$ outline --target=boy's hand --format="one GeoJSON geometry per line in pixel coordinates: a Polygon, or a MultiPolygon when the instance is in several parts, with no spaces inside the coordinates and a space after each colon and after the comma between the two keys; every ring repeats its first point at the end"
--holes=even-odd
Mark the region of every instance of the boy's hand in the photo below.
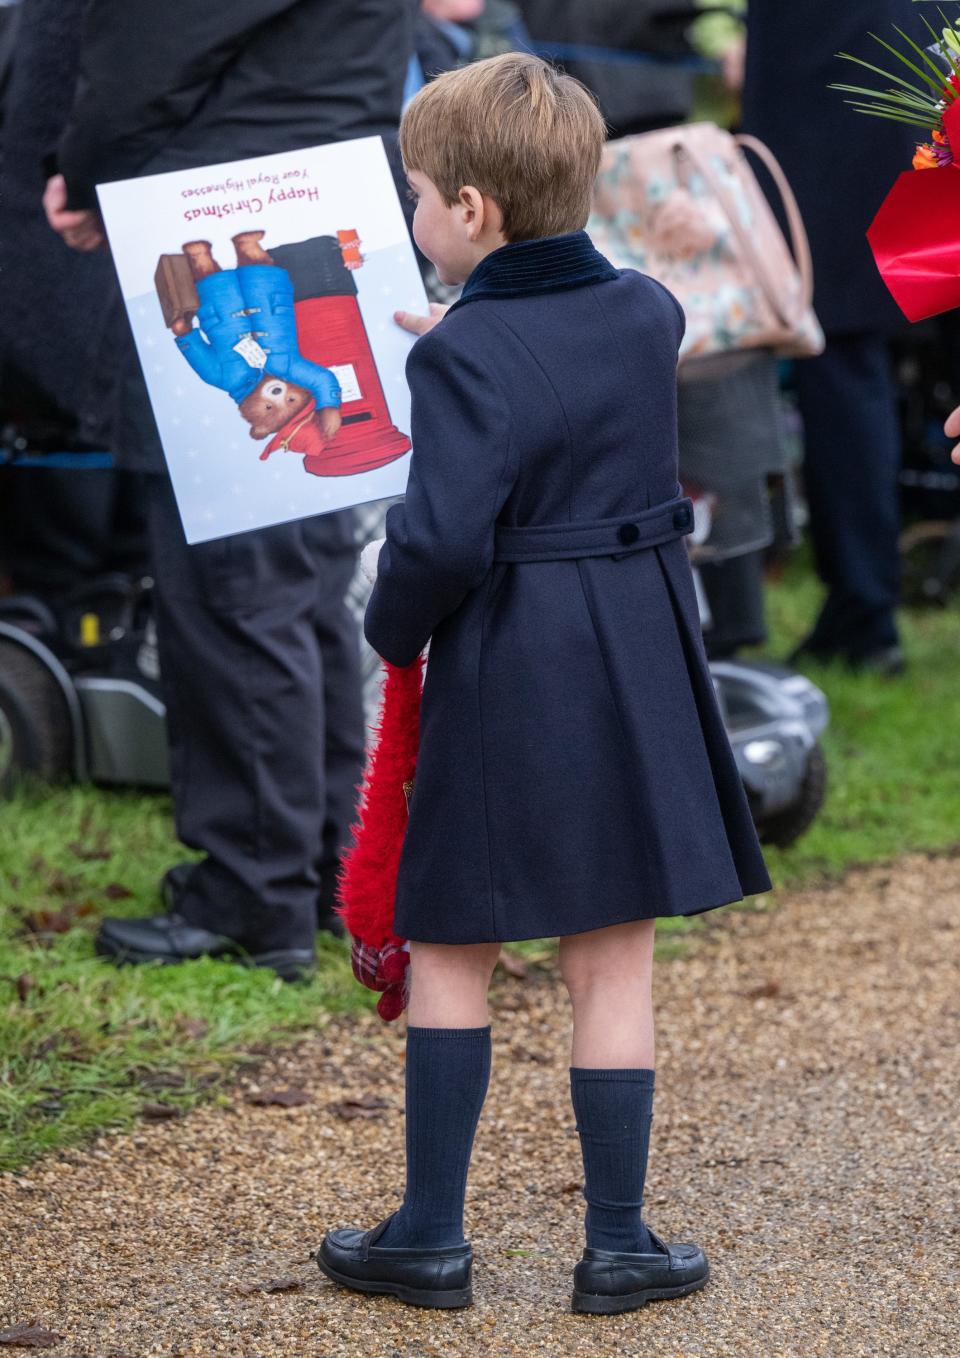
{"type": "Polygon", "coordinates": [[[433,328],[444,317],[450,306],[435,303],[431,303],[429,307],[429,316],[424,316],[403,311],[394,312],[394,320],[402,328],[410,333],[421,336],[433,328]]]}
{"type": "Polygon", "coordinates": [[[378,570],[378,560],[380,552],[386,540],[384,537],[368,543],[361,552],[360,563],[361,572],[369,583],[374,584],[377,578],[378,570]]]}
{"type": "MultiPolygon", "coordinates": [[[[945,424],[945,432],[948,437],[953,438],[960,438],[960,406],[951,413],[945,424]]],[[[957,444],[952,451],[952,459],[956,464],[960,465],[960,444],[957,444]]]]}
{"type": "Polygon", "coordinates": [[[73,249],[84,252],[90,252],[99,248],[106,242],[100,215],[94,210],[71,211],[67,207],[67,188],[63,176],[58,174],[48,181],[43,197],[43,205],[49,226],[73,249]]]}

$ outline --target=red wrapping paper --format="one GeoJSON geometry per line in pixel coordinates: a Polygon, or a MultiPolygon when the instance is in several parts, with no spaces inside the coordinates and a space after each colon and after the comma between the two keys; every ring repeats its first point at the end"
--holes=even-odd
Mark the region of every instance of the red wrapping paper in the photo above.
{"type": "MultiPolygon", "coordinates": [[[[937,169],[902,172],[867,232],[879,271],[895,300],[910,321],[918,321],[960,307],[960,164],[937,169]]],[[[956,156],[960,156],[960,101],[951,105],[944,114],[944,129],[956,156]]]]}

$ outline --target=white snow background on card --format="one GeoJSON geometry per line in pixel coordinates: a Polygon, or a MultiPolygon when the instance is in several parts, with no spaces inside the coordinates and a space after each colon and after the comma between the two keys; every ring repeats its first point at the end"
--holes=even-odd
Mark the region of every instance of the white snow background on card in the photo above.
{"type": "Polygon", "coordinates": [[[265,249],[350,229],[358,231],[365,263],[353,273],[361,312],[393,425],[410,434],[410,400],[403,367],[413,341],[391,318],[395,310],[426,312],[426,298],[380,138],[368,139],[100,186],[98,192],[115,262],[188,541],[199,542],[404,493],[410,454],[374,471],[339,477],[317,477],[304,472],[302,455],[278,450],[264,463],[258,459],[270,440],[254,441],[229,394],[202,382],[185,361],[164,323],[153,281],[159,255],[178,252],[185,240],[208,239],[223,269],[236,264],[231,237],[242,230],[263,229],[265,249]],[[262,201],[262,212],[242,209],[220,217],[205,214],[187,221],[184,214],[202,205],[262,201]],[[316,188],[319,194],[269,204],[267,195],[294,188],[316,188]],[[223,192],[196,193],[213,185],[224,185],[223,192]]]}

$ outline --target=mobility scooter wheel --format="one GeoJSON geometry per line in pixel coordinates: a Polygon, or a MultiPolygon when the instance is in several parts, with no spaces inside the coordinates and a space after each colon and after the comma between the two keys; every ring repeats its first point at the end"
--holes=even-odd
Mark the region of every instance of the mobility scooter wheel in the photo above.
{"type": "Polygon", "coordinates": [[[73,725],[61,688],[41,660],[15,643],[0,636],[0,794],[9,795],[19,774],[28,773],[51,779],[66,775],[71,771],[73,752],[73,725]]]}

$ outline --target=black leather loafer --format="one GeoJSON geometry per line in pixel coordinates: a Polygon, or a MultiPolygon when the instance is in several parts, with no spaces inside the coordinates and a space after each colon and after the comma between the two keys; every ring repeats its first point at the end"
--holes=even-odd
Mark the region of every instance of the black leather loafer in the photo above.
{"type": "Polygon", "coordinates": [[[662,1253],[623,1253],[587,1248],[574,1273],[572,1311],[594,1314],[618,1314],[638,1309],[649,1301],[677,1297],[697,1290],[705,1285],[709,1277],[709,1266],[704,1252],[696,1244],[665,1244],[650,1230],[651,1239],[662,1253]]]}
{"type": "Polygon", "coordinates": [[[175,912],[144,918],[107,917],[103,920],[95,940],[96,952],[119,963],[139,963],[156,962],[174,964],[204,956],[232,959],[251,966],[272,968],[283,980],[295,980],[309,975],[314,959],[311,949],[282,949],[252,953],[246,951],[234,941],[190,924],[175,912]]]}
{"type": "Polygon", "coordinates": [[[379,1247],[375,1243],[389,1222],[390,1218],[367,1232],[351,1228],[338,1229],[327,1233],[314,1258],[325,1277],[345,1287],[363,1292],[393,1295],[403,1302],[421,1307],[448,1309],[467,1307],[472,1303],[471,1273],[473,1256],[470,1243],[438,1249],[418,1249],[379,1247]]]}

